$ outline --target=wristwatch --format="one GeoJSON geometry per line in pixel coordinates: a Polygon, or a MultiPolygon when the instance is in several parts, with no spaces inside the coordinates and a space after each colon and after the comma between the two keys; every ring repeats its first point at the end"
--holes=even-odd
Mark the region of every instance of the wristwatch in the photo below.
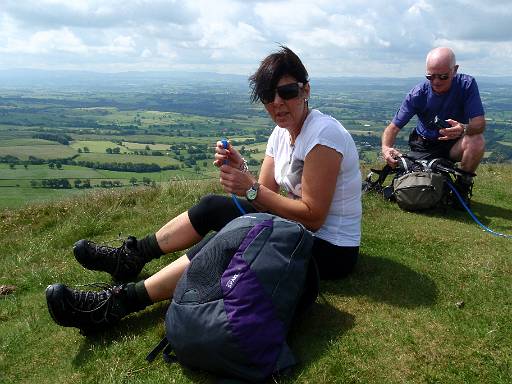
{"type": "Polygon", "coordinates": [[[260,185],[258,182],[255,182],[246,192],[246,199],[250,202],[254,201],[257,197],[258,192],[260,185]]]}
{"type": "Polygon", "coordinates": [[[462,136],[464,136],[468,134],[468,130],[469,124],[462,124],[463,128],[463,132],[462,136]]]}

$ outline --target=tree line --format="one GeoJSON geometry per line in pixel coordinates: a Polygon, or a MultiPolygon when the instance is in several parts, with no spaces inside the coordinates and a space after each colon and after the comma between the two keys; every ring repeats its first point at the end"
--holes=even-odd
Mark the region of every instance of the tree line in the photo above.
{"type": "Polygon", "coordinates": [[[69,144],[72,139],[71,137],[65,134],[44,133],[37,133],[32,135],[32,138],[41,139],[50,141],[54,141],[64,145],[69,145],[69,144]]]}
{"type": "MultiPolygon", "coordinates": [[[[70,189],[74,188],[79,189],[89,189],[94,187],[109,188],[124,187],[124,182],[117,180],[101,180],[97,185],[92,185],[90,179],[75,179],[72,184],[69,179],[63,178],[56,178],[54,179],[32,180],[31,179],[30,184],[32,188],[66,189],[70,189]]],[[[148,177],[144,177],[140,180],[140,184],[147,186],[156,186],[156,182],[148,177]]],[[[133,176],[129,181],[130,185],[135,186],[139,185],[139,180],[133,176]]]]}

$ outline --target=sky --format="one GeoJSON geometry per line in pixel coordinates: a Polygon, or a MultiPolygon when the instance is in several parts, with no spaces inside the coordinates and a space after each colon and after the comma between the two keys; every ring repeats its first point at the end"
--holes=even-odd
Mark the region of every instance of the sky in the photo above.
{"type": "Polygon", "coordinates": [[[183,0],[0,0],[0,69],[27,68],[54,70],[85,70],[102,72],[149,71],[179,71],[228,73],[250,75],[265,56],[278,49],[279,43],[288,46],[299,55],[312,77],[344,76],[406,77],[423,75],[426,53],[436,46],[449,46],[455,51],[460,72],[476,75],[512,76],[512,0],[324,0],[320,1],[183,0]]]}

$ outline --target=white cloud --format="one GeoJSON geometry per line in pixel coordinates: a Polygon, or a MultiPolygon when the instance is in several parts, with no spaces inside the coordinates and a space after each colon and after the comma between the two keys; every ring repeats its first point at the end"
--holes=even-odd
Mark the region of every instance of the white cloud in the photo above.
{"type": "Polygon", "coordinates": [[[510,0],[493,1],[492,5],[482,0],[394,0],[344,0],[319,0],[315,1],[295,0],[250,1],[244,0],[73,0],[3,0],[0,6],[0,69],[13,67],[70,68],[98,70],[129,70],[166,69],[205,70],[249,74],[264,56],[277,48],[277,43],[285,44],[297,51],[314,76],[339,75],[416,75],[423,72],[425,54],[434,46],[445,45],[455,48],[458,59],[477,74],[512,74],[512,29],[510,0]]]}
{"type": "Polygon", "coordinates": [[[10,54],[46,54],[52,52],[67,52],[77,54],[88,54],[88,47],[84,45],[80,39],[72,31],[67,28],[63,28],[59,30],[48,30],[36,32],[24,39],[13,36],[8,38],[5,45],[0,49],[3,53],[10,54]]]}
{"type": "Polygon", "coordinates": [[[99,53],[100,54],[104,53],[107,54],[124,54],[135,53],[136,49],[136,45],[134,39],[130,36],[120,35],[113,37],[110,43],[104,46],[98,47],[92,51],[99,53]]]}
{"type": "Polygon", "coordinates": [[[157,50],[157,55],[161,57],[166,59],[173,60],[177,57],[177,53],[176,53],[168,42],[161,40],[160,39],[157,43],[156,52],[157,50]]]}

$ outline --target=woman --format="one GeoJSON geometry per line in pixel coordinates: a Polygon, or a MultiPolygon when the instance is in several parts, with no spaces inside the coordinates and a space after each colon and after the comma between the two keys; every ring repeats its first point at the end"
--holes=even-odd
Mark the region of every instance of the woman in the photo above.
{"type": "MultiPolygon", "coordinates": [[[[353,139],[337,120],[318,111],[309,109],[310,86],[307,71],[298,57],[286,46],[265,58],[256,72],[250,78],[253,103],[260,100],[276,125],[268,141],[266,152],[258,180],[249,172],[239,152],[230,145],[225,149],[222,142],[217,143],[214,165],[220,168],[220,182],[226,192],[247,197],[239,201],[246,213],[264,211],[300,222],[315,234],[313,253],[322,279],[342,278],[352,271],[358,257],[360,236],[361,208],[360,190],[361,182],[358,155],[353,139]],[[280,194],[283,189],[287,196],[280,194]]],[[[241,213],[231,197],[210,195],[205,197],[195,206],[170,221],[154,234],[138,240],[131,236],[119,249],[98,245],[86,240],[79,240],[74,247],[75,257],[85,268],[109,272],[117,281],[133,281],[147,262],[164,254],[187,248],[195,244],[188,252],[146,280],[116,286],[99,292],[73,290],[62,284],[51,285],[45,290],[49,311],[57,324],[85,329],[97,329],[117,322],[129,313],[140,310],[151,304],[171,297],[179,278],[201,246],[200,241],[211,231],[217,231],[241,213]]]]}

